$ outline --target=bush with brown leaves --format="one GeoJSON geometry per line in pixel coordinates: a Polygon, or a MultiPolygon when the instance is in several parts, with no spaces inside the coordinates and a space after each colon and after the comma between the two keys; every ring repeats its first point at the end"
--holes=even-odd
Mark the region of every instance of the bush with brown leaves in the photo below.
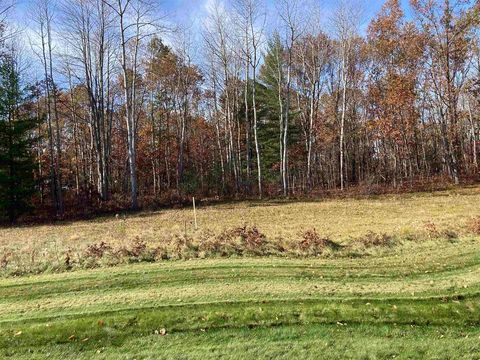
{"type": "Polygon", "coordinates": [[[199,250],[202,257],[207,256],[218,256],[225,257],[235,255],[240,255],[242,252],[240,247],[240,243],[237,238],[234,231],[225,231],[218,235],[206,234],[201,240],[199,246],[199,250]]]}
{"type": "Polygon", "coordinates": [[[156,257],[156,249],[149,249],[146,242],[142,241],[139,237],[136,237],[129,248],[124,246],[113,252],[114,255],[120,260],[123,258],[125,258],[132,262],[147,261],[154,261],[156,257]]]}
{"type": "Polygon", "coordinates": [[[307,255],[311,255],[318,256],[322,254],[328,250],[339,250],[341,247],[341,245],[331,240],[327,237],[321,237],[314,228],[306,231],[302,235],[302,240],[296,244],[298,249],[302,254],[307,255]]]}
{"type": "Polygon", "coordinates": [[[252,250],[253,249],[257,249],[262,247],[266,244],[267,240],[265,235],[260,232],[256,226],[249,227],[245,226],[236,228],[230,231],[232,235],[240,237],[244,246],[248,249],[252,250]]]}
{"type": "Polygon", "coordinates": [[[458,238],[458,235],[456,231],[451,229],[443,229],[439,230],[434,222],[428,222],[425,224],[425,228],[427,232],[427,234],[430,239],[444,239],[453,240],[458,238]]]}
{"type": "Polygon", "coordinates": [[[216,236],[208,237],[200,242],[199,249],[202,256],[232,256],[236,255],[247,256],[267,256],[282,253],[284,250],[278,242],[269,241],[265,235],[255,226],[250,227],[246,225],[241,227],[237,227],[223,231],[222,233],[216,236]]]}
{"type": "Polygon", "coordinates": [[[107,252],[112,250],[112,247],[103,241],[97,244],[93,244],[89,245],[85,251],[85,256],[89,258],[100,259],[104,257],[104,256],[107,252]]]}
{"type": "Polygon", "coordinates": [[[382,234],[372,232],[368,232],[368,233],[356,240],[359,242],[364,246],[368,248],[373,247],[388,247],[392,246],[396,243],[395,242],[394,238],[390,235],[382,233],[382,234]]]}

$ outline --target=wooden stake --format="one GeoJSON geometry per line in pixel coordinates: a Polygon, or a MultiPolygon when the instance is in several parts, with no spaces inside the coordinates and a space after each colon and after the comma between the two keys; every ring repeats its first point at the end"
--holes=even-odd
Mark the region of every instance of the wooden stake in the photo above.
{"type": "Polygon", "coordinates": [[[194,219],[195,229],[196,231],[198,227],[197,224],[196,208],[195,202],[195,198],[193,196],[193,203],[194,219]]]}

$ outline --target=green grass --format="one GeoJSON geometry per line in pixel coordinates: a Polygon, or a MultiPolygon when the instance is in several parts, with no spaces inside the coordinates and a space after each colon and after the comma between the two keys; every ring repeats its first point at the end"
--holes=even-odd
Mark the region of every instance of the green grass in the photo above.
{"type": "MultiPolygon", "coordinates": [[[[5,275],[0,281],[0,358],[13,359],[219,359],[323,358],[328,359],[476,359],[480,358],[480,238],[465,228],[466,221],[474,216],[480,196],[477,187],[435,194],[421,194],[360,200],[349,200],[308,203],[267,204],[250,207],[245,203],[231,206],[227,213],[234,216],[235,210],[250,212],[251,222],[264,230],[268,238],[280,236],[285,222],[276,219],[275,214],[284,213],[293,223],[284,225],[292,235],[283,240],[294,241],[293,234],[303,228],[331,229],[338,234],[335,239],[345,245],[351,243],[354,236],[371,231],[395,235],[399,239],[396,245],[370,249],[354,259],[342,253],[317,258],[281,257],[239,257],[198,259],[129,264],[91,269],[79,269],[16,277],[5,275]],[[453,230],[459,235],[455,238],[430,234],[424,227],[427,220],[442,230],[453,230]],[[323,223],[323,219],[335,213],[335,222],[323,223]],[[354,227],[363,218],[366,225],[359,230],[354,227]],[[408,234],[417,234],[409,240],[408,234]]],[[[118,220],[106,219],[93,222],[34,228],[3,229],[4,233],[15,234],[9,240],[17,247],[23,235],[37,233],[37,244],[53,236],[60,240],[65,229],[66,239],[61,246],[72,247],[76,240],[69,238],[72,231],[92,225],[88,230],[96,240],[113,231],[118,220]]],[[[173,215],[169,212],[128,219],[138,235],[147,234],[146,241],[155,242],[148,229],[173,220],[173,215]]],[[[227,209],[223,206],[201,209],[203,220],[209,218],[211,232],[241,224],[240,216],[219,224],[212,215],[227,209]]],[[[190,237],[200,236],[192,231],[190,237]]]]}
{"type": "Polygon", "coordinates": [[[476,239],[455,244],[445,242],[433,247],[419,247],[422,253],[409,253],[365,259],[348,259],[294,260],[270,258],[264,259],[218,259],[131,265],[112,268],[0,280],[0,347],[2,356],[22,359],[71,357],[88,359],[93,358],[231,358],[314,357],[391,358],[479,358],[480,350],[480,253],[476,239]],[[155,334],[166,328],[167,336],[155,334]]]}

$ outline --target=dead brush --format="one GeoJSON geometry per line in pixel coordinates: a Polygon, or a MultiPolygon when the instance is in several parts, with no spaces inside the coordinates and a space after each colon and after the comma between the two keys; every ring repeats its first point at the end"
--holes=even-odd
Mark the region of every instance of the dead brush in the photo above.
{"type": "Polygon", "coordinates": [[[147,252],[147,244],[138,237],[136,237],[130,249],[129,254],[131,256],[137,258],[143,255],[147,252]]]}
{"type": "Polygon", "coordinates": [[[137,236],[129,247],[122,246],[117,250],[113,252],[114,257],[120,260],[126,258],[130,261],[154,261],[156,252],[155,249],[150,250],[145,242],[143,241],[137,236]]]}
{"type": "Polygon", "coordinates": [[[174,236],[165,241],[162,245],[152,250],[152,256],[156,259],[168,260],[175,259],[186,259],[193,258],[197,257],[198,251],[198,246],[194,242],[192,238],[186,235],[174,235],[174,236]]]}
{"type": "Polygon", "coordinates": [[[71,251],[69,248],[65,253],[64,257],[64,261],[65,269],[70,270],[72,269],[73,265],[73,261],[71,251]]]}
{"type": "Polygon", "coordinates": [[[317,256],[322,254],[328,250],[333,250],[335,251],[341,249],[341,245],[333,241],[327,237],[321,237],[315,229],[310,229],[301,234],[302,240],[295,245],[302,254],[311,255],[317,256]]]}
{"type": "Polygon", "coordinates": [[[251,249],[255,249],[261,247],[265,245],[267,241],[265,235],[260,232],[256,226],[250,227],[245,226],[236,228],[230,231],[232,235],[240,237],[242,241],[246,248],[251,249]]]}
{"type": "Polygon", "coordinates": [[[10,261],[10,256],[11,258],[12,254],[13,253],[7,252],[5,253],[4,253],[0,259],[0,268],[5,269],[6,269],[10,261]]]}
{"type": "Polygon", "coordinates": [[[213,234],[206,234],[200,242],[199,247],[199,252],[207,256],[219,256],[224,257],[241,254],[241,250],[239,242],[236,239],[236,237],[233,231],[225,231],[220,234],[216,236],[213,234]]]}
{"type": "Polygon", "coordinates": [[[441,231],[441,237],[451,241],[457,239],[458,239],[458,233],[455,231],[450,229],[446,229],[441,231]]]}
{"type": "Polygon", "coordinates": [[[434,222],[428,222],[424,225],[427,232],[427,234],[430,239],[441,239],[443,238],[449,240],[453,240],[458,238],[458,236],[457,232],[451,229],[445,229],[439,230],[434,222]]]}
{"type": "Polygon", "coordinates": [[[394,245],[395,245],[395,241],[393,237],[390,235],[384,233],[378,234],[380,233],[371,232],[371,231],[366,234],[358,239],[356,240],[360,243],[365,247],[369,248],[374,247],[390,247],[394,245]]]}
{"type": "Polygon", "coordinates": [[[104,257],[104,256],[107,252],[112,250],[112,247],[103,241],[97,244],[93,244],[89,245],[85,251],[85,256],[89,258],[100,259],[104,257]]]}
{"type": "Polygon", "coordinates": [[[470,232],[477,235],[480,235],[480,216],[476,216],[478,217],[471,218],[467,223],[467,227],[470,232]]]}
{"type": "Polygon", "coordinates": [[[246,224],[242,227],[238,227],[226,232],[228,234],[234,238],[240,238],[240,243],[238,244],[236,252],[240,254],[248,255],[261,256],[269,255],[274,252],[267,240],[266,236],[258,230],[257,226],[248,227],[246,224]]]}
{"type": "Polygon", "coordinates": [[[424,224],[424,227],[426,231],[429,238],[436,238],[440,237],[440,233],[435,223],[434,223],[430,221],[424,224]]]}

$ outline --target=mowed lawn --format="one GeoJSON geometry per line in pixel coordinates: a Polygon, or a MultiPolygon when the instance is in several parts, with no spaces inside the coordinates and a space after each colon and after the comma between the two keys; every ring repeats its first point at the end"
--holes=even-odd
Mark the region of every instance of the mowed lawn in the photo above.
{"type": "Polygon", "coordinates": [[[0,358],[25,359],[218,359],[327,358],[480,359],[480,237],[469,223],[480,214],[480,187],[470,187],[441,192],[310,202],[258,202],[198,207],[199,230],[193,230],[191,209],[176,210],[52,226],[0,229],[0,255],[17,251],[18,256],[9,258],[0,279],[0,358]],[[301,241],[303,232],[312,229],[347,248],[369,233],[386,234],[395,238],[395,243],[372,245],[365,250],[330,252],[325,256],[244,256],[195,258],[178,260],[149,259],[153,262],[124,263],[96,268],[75,267],[68,271],[59,267],[36,267],[35,262],[62,261],[65,249],[77,249],[78,257],[91,243],[123,244],[138,238],[151,246],[167,241],[170,236],[187,236],[197,241],[245,224],[256,226],[269,241],[301,241]],[[29,266],[40,273],[35,275],[29,274],[29,266]],[[25,270],[11,273],[12,267],[25,270]]]}

